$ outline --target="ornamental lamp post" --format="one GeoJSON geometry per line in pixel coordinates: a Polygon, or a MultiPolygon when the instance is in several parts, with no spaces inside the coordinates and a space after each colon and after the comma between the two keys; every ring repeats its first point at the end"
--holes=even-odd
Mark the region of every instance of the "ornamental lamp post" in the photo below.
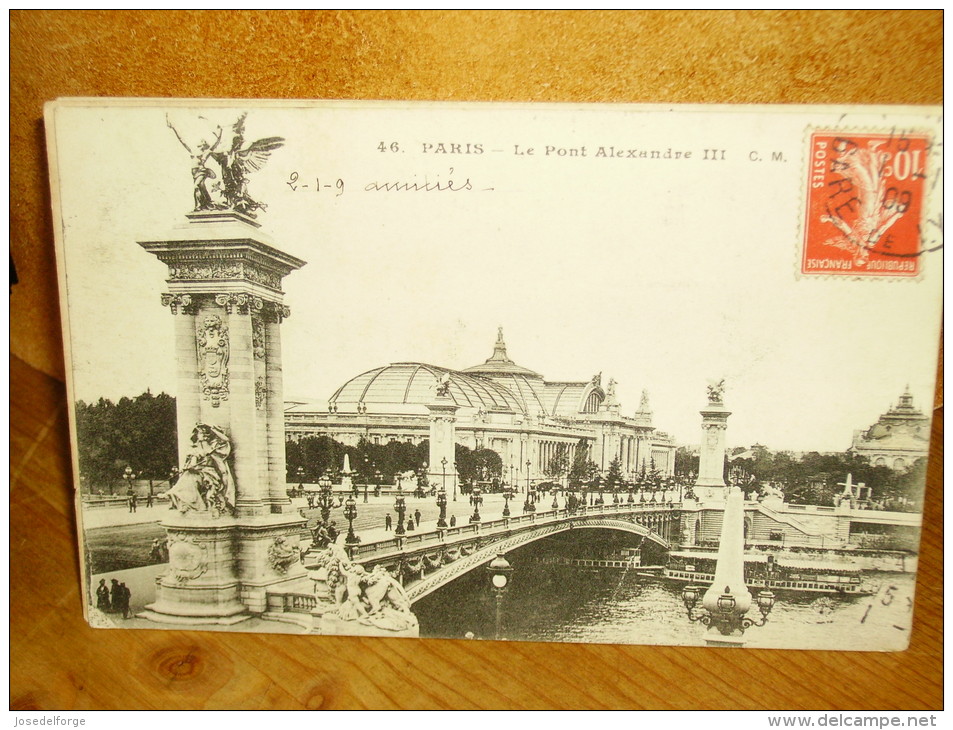
{"type": "Polygon", "coordinates": [[[739,489],[729,487],[726,498],[713,585],[705,593],[702,600],[704,612],[694,613],[702,589],[691,583],[683,589],[682,598],[690,622],[699,622],[709,628],[705,638],[707,645],[730,646],[740,647],[745,643],[744,632],[752,626],[764,626],[775,603],[775,594],[766,588],[759,592],[754,601],[762,615],[759,622],[745,616],[753,600],[744,582],[744,563],[743,530],[744,510],[743,495],[739,489]],[[716,586],[724,585],[723,592],[716,586]]]}
{"type": "Polygon", "coordinates": [[[531,461],[527,459],[526,464],[526,491],[528,494],[530,487],[530,473],[531,461]]]}
{"type": "MultiPolygon", "coordinates": [[[[382,478],[382,474],[379,470],[375,470],[375,495],[379,494],[380,492],[382,478]]],[[[364,502],[367,503],[368,501],[368,492],[367,485],[365,485],[364,496],[364,502]]]]}
{"type": "Polygon", "coordinates": [[[507,484],[503,490],[503,496],[505,503],[504,509],[502,513],[502,516],[507,518],[511,516],[511,513],[509,507],[509,502],[513,495],[513,490],[511,485],[507,484]]]}
{"type": "Polygon", "coordinates": [[[523,512],[536,512],[535,499],[535,494],[531,484],[527,481],[527,485],[523,507],[523,512]]]}
{"type": "Polygon", "coordinates": [[[319,480],[320,494],[318,502],[321,512],[322,520],[325,524],[329,524],[330,514],[333,505],[332,482],[326,471],[319,480]]]}
{"type": "Polygon", "coordinates": [[[452,470],[453,496],[453,501],[457,501],[457,470],[455,461],[451,463],[452,470]]]}
{"type": "Polygon", "coordinates": [[[351,494],[345,502],[344,515],[349,524],[348,531],[345,541],[345,545],[352,545],[360,543],[360,538],[354,533],[353,522],[357,515],[356,501],[351,494]]]}
{"type": "Polygon", "coordinates": [[[552,506],[552,510],[554,511],[558,511],[559,507],[557,499],[557,492],[558,491],[554,490],[552,506]]]}
{"type": "MultiPolygon", "coordinates": [[[[446,466],[448,462],[445,457],[441,459],[442,471],[442,491],[446,494],[446,466]]],[[[456,496],[454,493],[454,501],[456,501],[456,496]]]]}
{"type": "Polygon", "coordinates": [[[510,575],[514,570],[501,552],[487,566],[487,571],[491,579],[491,583],[496,599],[495,624],[495,638],[499,641],[501,634],[501,608],[503,596],[507,588],[510,575]]]}
{"type": "Polygon", "coordinates": [[[402,536],[406,533],[404,526],[404,517],[406,510],[405,499],[404,494],[402,489],[402,485],[399,485],[395,499],[395,510],[398,515],[398,519],[397,526],[395,530],[395,535],[402,536]]]}
{"type": "Polygon", "coordinates": [[[440,511],[437,523],[437,528],[444,528],[448,527],[446,519],[447,497],[445,488],[441,488],[438,493],[436,499],[437,505],[440,511]]]}
{"type": "Polygon", "coordinates": [[[130,466],[126,466],[122,475],[123,479],[127,485],[126,492],[130,494],[133,490],[132,484],[135,477],[133,471],[130,466]]]}
{"type": "Polygon", "coordinates": [[[474,512],[468,521],[471,523],[481,523],[481,517],[479,512],[479,508],[483,501],[483,499],[479,485],[475,484],[472,489],[471,500],[474,506],[474,512]]]}

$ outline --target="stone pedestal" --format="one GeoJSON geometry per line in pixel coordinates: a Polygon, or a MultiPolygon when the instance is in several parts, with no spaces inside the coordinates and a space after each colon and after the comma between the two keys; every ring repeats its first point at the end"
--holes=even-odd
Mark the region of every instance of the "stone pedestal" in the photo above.
{"type": "Polygon", "coordinates": [[[437,396],[427,407],[430,413],[429,454],[428,479],[431,485],[439,489],[443,487],[446,479],[446,488],[450,489],[456,476],[455,459],[455,428],[457,405],[450,396],[437,396]],[[447,467],[442,464],[445,458],[447,467]]]}
{"type": "Polygon", "coordinates": [[[724,499],[725,482],[724,477],[724,462],[726,450],[725,437],[727,425],[727,419],[731,414],[720,400],[714,401],[710,400],[707,407],[701,410],[702,420],[702,438],[699,452],[700,456],[699,471],[694,490],[700,501],[719,501],[724,499]]]}
{"type": "Polygon", "coordinates": [[[214,428],[228,443],[216,468],[233,474],[234,501],[224,509],[184,508],[164,522],[169,538],[170,568],[157,582],[157,600],[144,614],[151,619],[179,623],[231,623],[266,610],[266,591],[301,578],[305,572],[297,558],[298,536],[305,531],[304,520],[291,512],[285,479],[285,450],[280,324],[291,313],[283,303],[282,278],[305,263],[276,249],[254,221],[233,211],[189,214],[189,222],[159,239],[139,243],[169,267],[168,291],[160,298],[175,318],[176,391],[180,471],[187,471],[189,457],[196,458],[195,432],[198,424],[214,428]]]}

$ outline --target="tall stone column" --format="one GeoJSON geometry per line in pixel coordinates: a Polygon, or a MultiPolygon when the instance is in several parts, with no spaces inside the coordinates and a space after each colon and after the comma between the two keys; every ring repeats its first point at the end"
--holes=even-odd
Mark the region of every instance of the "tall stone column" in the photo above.
{"type": "Polygon", "coordinates": [[[427,404],[430,414],[429,455],[429,480],[431,485],[440,488],[444,486],[444,481],[451,486],[456,476],[455,463],[455,432],[456,412],[459,408],[449,395],[437,395],[433,402],[427,404]],[[446,466],[442,463],[446,459],[446,466]]]}
{"type": "Polygon", "coordinates": [[[708,386],[708,405],[699,412],[702,416],[702,438],[700,446],[700,460],[695,492],[700,499],[719,500],[724,499],[724,463],[726,448],[727,419],[731,414],[724,405],[723,400],[724,381],[708,386]]]}
{"type": "Polygon", "coordinates": [[[306,263],[276,249],[252,219],[232,211],[188,214],[189,222],[159,240],[144,241],[139,244],[169,267],[168,292],[161,297],[176,318],[175,344],[180,481],[173,490],[176,509],[163,524],[169,536],[170,570],[157,580],[157,599],[143,614],[153,620],[172,623],[234,623],[266,610],[266,593],[305,577],[296,546],[305,521],[289,513],[285,482],[284,431],[279,324],[290,312],[283,303],[282,278],[306,263]]]}

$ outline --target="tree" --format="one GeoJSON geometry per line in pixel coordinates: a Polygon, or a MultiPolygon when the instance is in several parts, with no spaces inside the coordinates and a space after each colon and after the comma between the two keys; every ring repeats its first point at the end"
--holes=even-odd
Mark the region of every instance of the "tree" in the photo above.
{"type": "Polygon", "coordinates": [[[607,473],[604,485],[606,490],[614,492],[618,490],[622,483],[622,470],[620,457],[616,456],[611,462],[607,473]]]}
{"type": "Polygon", "coordinates": [[[595,465],[589,458],[589,447],[588,442],[584,439],[580,439],[577,445],[572,463],[569,469],[569,488],[575,490],[580,489],[583,485],[591,481],[593,474],[596,469],[595,465]]]}
{"type": "Polygon", "coordinates": [[[675,454],[675,473],[681,476],[687,476],[690,472],[697,475],[699,468],[699,456],[692,453],[690,449],[682,446],[677,448],[675,454]]]}
{"type": "Polygon", "coordinates": [[[164,393],[154,396],[149,390],[134,398],[123,397],[117,403],[101,398],[96,404],[88,404],[81,400],[76,403],[77,450],[82,481],[91,489],[107,489],[112,492],[121,482],[121,475],[127,466],[141,479],[164,480],[178,463],[176,409],[174,397],[164,393]]]}
{"type": "Polygon", "coordinates": [[[566,474],[570,467],[568,448],[566,444],[559,444],[556,448],[555,454],[549,459],[548,463],[544,465],[543,474],[558,482],[564,474],[566,474]]]}

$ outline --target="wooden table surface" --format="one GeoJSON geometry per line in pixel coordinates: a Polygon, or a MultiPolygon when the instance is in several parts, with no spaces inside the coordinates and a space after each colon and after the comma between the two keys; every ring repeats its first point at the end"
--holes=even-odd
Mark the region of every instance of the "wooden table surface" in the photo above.
{"type": "Polygon", "coordinates": [[[262,13],[13,11],[11,17],[11,249],[20,278],[11,300],[11,602],[11,709],[319,709],[376,708],[925,710],[942,708],[942,383],[938,386],[912,643],[909,651],[893,654],[449,641],[91,629],[82,621],[66,405],[41,115],[43,101],[64,95],[349,98],[436,100],[823,103],[942,103],[942,11],[831,12],[675,12],[509,13],[327,12],[262,13]]]}

